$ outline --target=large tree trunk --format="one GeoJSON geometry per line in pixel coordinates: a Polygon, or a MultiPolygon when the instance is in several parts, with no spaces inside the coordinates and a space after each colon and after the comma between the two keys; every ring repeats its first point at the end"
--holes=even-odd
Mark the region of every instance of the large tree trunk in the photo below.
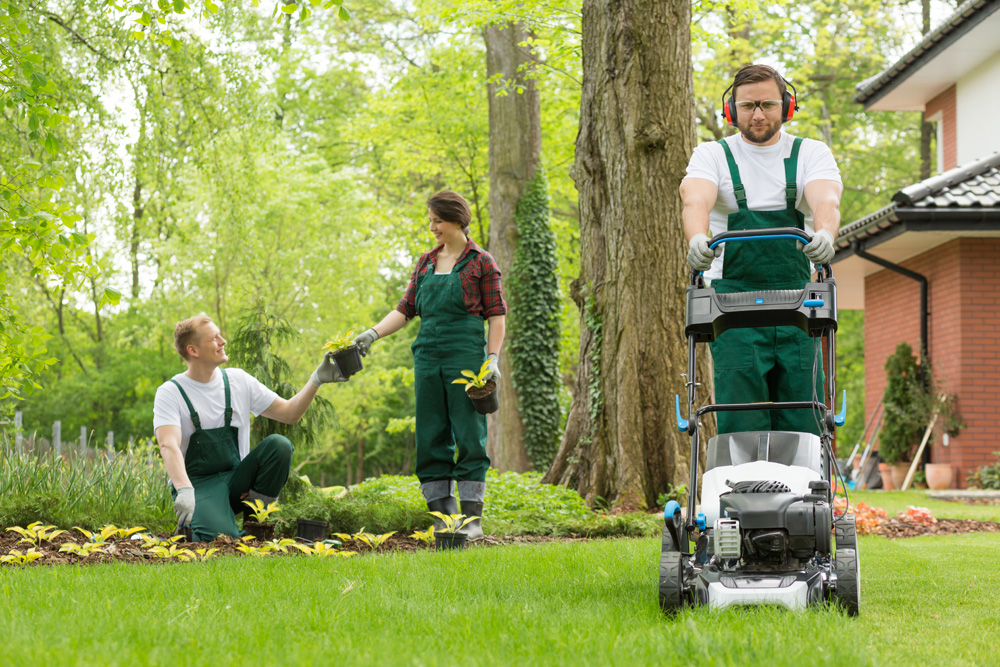
{"type": "MultiPolygon", "coordinates": [[[[487,54],[487,76],[502,75],[508,94],[497,96],[497,82],[488,85],[489,105],[490,239],[488,248],[504,274],[509,275],[518,241],[518,234],[514,217],[517,205],[538,167],[541,147],[540,108],[539,96],[533,81],[525,78],[519,67],[529,61],[527,49],[517,46],[529,37],[523,25],[510,23],[503,26],[488,26],[484,32],[487,54]]],[[[488,418],[487,452],[494,467],[502,471],[527,471],[530,464],[524,441],[524,429],[519,412],[519,399],[512,383],[512,374],[509,367],[500,380],[500,410],[488,418]]]]}
{"type": "MultiPolygon", "coordinates": [[[[583,90],[574,177],[580,197],[581,275],[574,285],[574,297],[581,308],[581,342],[576,388],[560,450],[545,480],[571,485],[591,502],[599,496],[618,505],[652,506],[669,486],[688,482],[690,438],[675,428],[673,394],[686,396],[682,374],[687,372],[687,348],[684,335],[686,266],[678,188],[694,145],[693,92],[690,50],[690,9],[687,0],[585,0],[583,6],[583,90]]],[[[703,353],[698,380],[709,386],[707,354],[703,353]]]]}

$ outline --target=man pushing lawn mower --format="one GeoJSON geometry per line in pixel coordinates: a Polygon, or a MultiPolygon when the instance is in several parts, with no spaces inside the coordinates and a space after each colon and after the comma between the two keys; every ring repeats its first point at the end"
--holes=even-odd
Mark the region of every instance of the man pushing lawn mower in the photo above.
{"type": "Polygon", "coordinates": [[[154,431],[173,490],[179,530],[190,526],[194,541],[212,541],[220,534],[239,536],[234,514],[241,511],[243,498],[259,499],[266,504],[274,501],[287,481],[294,446],[287,438],[276,434],[268,436],[250,451],[250,413],[285,423],[296,423],[310,406],[320,386],[325,383],[346,381],[329,352],[302,389],[288,401],[240,369],[220,369],[228,360],[225,350],[226,339],[208,316],[202,314],[177,323],[174,335],[175,348],[188,366],[187,372],[176,375],[158,388],[154,403],[154,431]]]}
{"type": "Polygon", "coordinates": [[[837,470],[832,448],[832,430],[844,420],[825,404],[823,361],[831,402],[835,394],[836,285],[828,265],[839,225],[839,203],[842,187],[836,163],[825,144],[786,135],[781,129],[798,107],[786,81],[770,66],[752,65],[739,69],[731,86],[732,96],[723,100],[726,120],[740,129],[739,135],[696,148],[681,186],[684,229],[689,241],[688,261],[694,270],[687,291],[688,419],[683,419],[677,398],[677,426],[691,435],[691,479],[686,520],[676,502],[667,503],[659,575],[660,606],[670,613],[695,604],[717,607],[753,604],[775,604],[796,609],[837,599],[852,615],[859,612],[859,572],[853,515],[834,516],[832,486],[837,470]],[[715,403],[695,409],[697,343],[711,343],[715,370],[715,403]],[[718,415],[719,435],[709,440],[703,478],[699,479],[700,418],[710,412],[718,415]],[[702,513],[695,514],[700,482],[702,513]],[[819,351],[824,336],[827,340],[826,360],[819,351]],[[810,282],[814,263],[819,271],[815,282],[810,282]]]}

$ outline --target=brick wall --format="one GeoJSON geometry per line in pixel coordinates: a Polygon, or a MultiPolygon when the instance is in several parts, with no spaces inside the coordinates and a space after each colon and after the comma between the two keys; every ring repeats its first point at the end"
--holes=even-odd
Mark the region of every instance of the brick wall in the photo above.
{"type": "Polygon", "coordinates": [[[943,170],[948,170],[957,167],[957,119],[956,86],[952,86],[925,104],[925,117],[930,117],[941,112],[942,136],[941,144],[938,148],[942,155],[943,170]]]}
{"type": "MultiPolygon", "coordinates": [[[[1000,292],[988,288],[997,284],[1000,276],[1000,239],[963,238],[948,243],[903,263],[904,267],[925,275],[929,282],[929,326],[930,352],[937,379],[944,389],[957,394],[959,411],[968,426],[944,448],[939,437],[931,441],[933,462],[950,463],[956,467],[956,480],[962,487],[971,469],[995,460],[991,453],[1000,449],[1000,292]]],[[[920,340],[919,305],[919,283],[887,269],[866,277],[865,350],[866,414],[872,413],[885,387],[884,363],[899,342],[906,341],[916,350],[920,340]]]]}

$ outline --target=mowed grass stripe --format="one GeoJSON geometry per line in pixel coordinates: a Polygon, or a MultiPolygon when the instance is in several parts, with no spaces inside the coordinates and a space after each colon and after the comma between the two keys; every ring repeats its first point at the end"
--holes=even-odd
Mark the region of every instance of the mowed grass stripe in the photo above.
{"type": "Polygon", "coordinates": [[[655,587],[659,540],[620,540],[472,549],[463,552],[384,555],[351,559],[239,558],[162,566],[0,568],[0,636],[4,637],[3,663],[19,665],[58,664],[385,664],[446,665],[509,664],[903,665],[907,664],[978,665],[993,662],[1000,570],[993,565],[1000,554],[1000,534],[977,534],[890,541],[880,537],[862,538],[863,616],[856,620],[830,610],[796,614],[774,609],[696,610],[668,620],[658,610],[655,587]]]}

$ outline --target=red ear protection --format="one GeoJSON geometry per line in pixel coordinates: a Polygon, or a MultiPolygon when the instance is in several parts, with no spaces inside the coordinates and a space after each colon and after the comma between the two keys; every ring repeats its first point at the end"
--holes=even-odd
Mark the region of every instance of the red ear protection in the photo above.
{"type": "MultiPolygon", "coordinates": [[[[793,84],[782,77],[787,87],[791,87],[792,93],[786,90],[783,96],[781,114],[783,123],[791,120],[799,107],[796,100],[797,96],[797,92],[793,84]]],[[[723,94],[723,109],[722,116],[730,126],[736,127],[736,123],[737,111],[734,96],[730,96],[727,100],[726,96],[734,87],[730,85],[723,94]]]]}

